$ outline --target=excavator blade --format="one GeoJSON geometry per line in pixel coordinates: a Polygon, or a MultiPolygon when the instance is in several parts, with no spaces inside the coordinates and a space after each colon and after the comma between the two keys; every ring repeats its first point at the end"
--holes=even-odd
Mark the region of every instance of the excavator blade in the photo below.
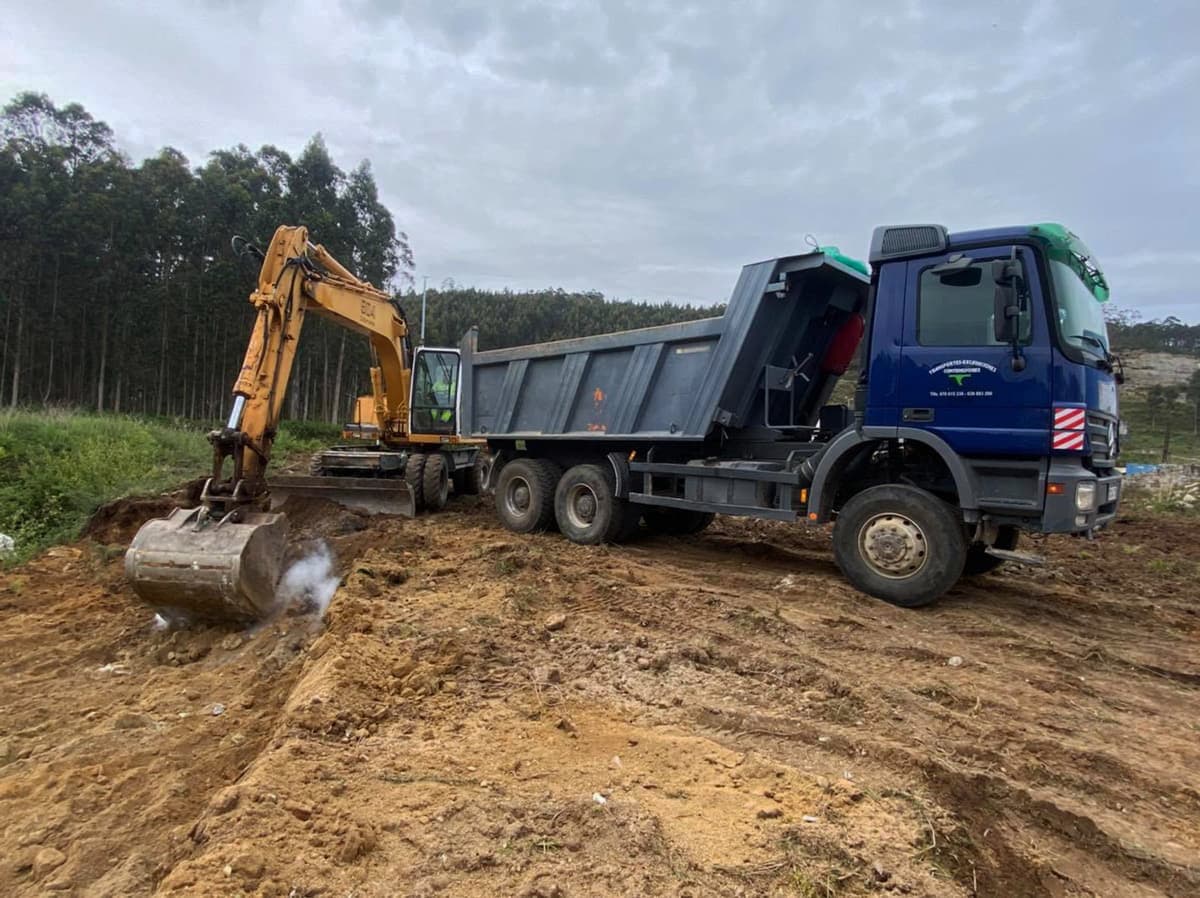
{"type": "Polygon", "coordinates": [[[401,478],[383,477],[318,476],[287,475],[270,478],[272,509],[277,508],[290,497],[301,497],[326,499],[341,505],[375,514],[379,513],[415,517],[416,509],[413,493],[407,483],[401,478]]]}
{"type": "Polygon", "coordinates": [[[184,509],[176,509],[166,518],[149,521],[140,528],[125,555],[125,572],[137,595],[169,620],[182,618],[194,620],[250,622],[269,616],[276,607],[276,586],[281,570],[287,534],[287,516],[278,513],[244,512],[239,520],[211,518],[204,508],[184,509]]]}

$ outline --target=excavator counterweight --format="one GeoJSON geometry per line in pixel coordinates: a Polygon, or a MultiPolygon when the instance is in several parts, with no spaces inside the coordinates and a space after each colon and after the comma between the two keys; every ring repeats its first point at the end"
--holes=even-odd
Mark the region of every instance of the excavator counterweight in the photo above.
{"type": "MultiPolygon", "coordinates": [[[[412,350],[403,313],[387,293],[354,276],[323,247],[309,242],[307,228],[278,227],[266,252],[249,249],[262,260],[257,289],[249,297],[258,314],[233,391],[233,404],[225,425],[207,435],[213,447],[213,471],[204,488],[199,507],[174,510],[168,518],[147,522],[138,532],[126,553],[125,572],[137,595],[169,619],[251,621],[269,616],[278,606],[276,591],[286,547],[287,517],[278,507],[289,496],[321,497],[363,510],[413,516],[424,507],[441,508],[450,476],[460,477],[475,460],[479,442],[459,438],[455,416],[459,358],[454,350],[412,350]],[[367,403],[374,413],[377,441],[373,447],[326,454],[332,476],[266,478],[305,314],[313,312],[368,337],[377,365],[370,371],[373,394],[367,403]],[[413,378],[414,357],[420,365],[420,376],[413,378]]],[[[235,251],[250,245],[235,237],[235,251]]]]}

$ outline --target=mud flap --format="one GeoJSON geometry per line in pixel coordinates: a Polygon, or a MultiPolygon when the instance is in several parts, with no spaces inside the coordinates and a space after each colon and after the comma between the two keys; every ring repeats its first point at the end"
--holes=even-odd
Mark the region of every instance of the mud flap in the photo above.
{"type": "Polygon", "coordinates": [[[287,475],[270,478],[271,509],[278,509],[288,498],[297,497],[325,499],[347,507],[373,513],[393,514],[408,517],[415,517],[416,511],[412,490],[402,478],[287,475]]]}
{"type": "Polygon", "coordinates": [[[175,509],[167,518],[148,521],[137,533],[125,555],[125,574],[139,598],[169,619],[181,617],[212,621],[254,621],[269,616],[276,608],[276,584],[280,575],[287,534],[287,520],[283,514],[244,512],[235,520],[232,515],[218,521],[208,516],[205,508],[175,509]]]}

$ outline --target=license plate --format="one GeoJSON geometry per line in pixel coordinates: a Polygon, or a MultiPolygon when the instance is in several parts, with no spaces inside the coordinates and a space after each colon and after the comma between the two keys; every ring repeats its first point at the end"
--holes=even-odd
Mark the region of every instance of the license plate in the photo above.
{"type": "Polygon", "coordinates": [[[1107,498],[1106,502],[1112,502],[1117,500],[1119,493],[1119,484],[1110,484],[1107,488],[1107,498]]]}

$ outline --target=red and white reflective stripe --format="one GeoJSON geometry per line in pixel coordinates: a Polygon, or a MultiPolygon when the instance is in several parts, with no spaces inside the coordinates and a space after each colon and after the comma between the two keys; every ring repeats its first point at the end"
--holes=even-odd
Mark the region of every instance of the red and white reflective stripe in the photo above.
{"type": "Polygon", "coordinates": [[[1078,408],[1054,408],[1054,430],[1084,430],[1087,410],[1078,408]]]}
{"type": "Polygon", "coordinates": [[[1082,451],[1084,447],[1084,433],[1086,425],[1086,409],[1063,407],[1055,407],[1054,412],[1054,427],[1052,435],[1052,446],[1053,450],[1070,451],[1082,451]]]}
{"type": "Polygon", "coordinates": [[[1052,445],[1053,449],[1058,450],[1082,450],[1084,446],[1084,435],[1082,431],[1055,431],[1053,436],[1052,445]]]}

